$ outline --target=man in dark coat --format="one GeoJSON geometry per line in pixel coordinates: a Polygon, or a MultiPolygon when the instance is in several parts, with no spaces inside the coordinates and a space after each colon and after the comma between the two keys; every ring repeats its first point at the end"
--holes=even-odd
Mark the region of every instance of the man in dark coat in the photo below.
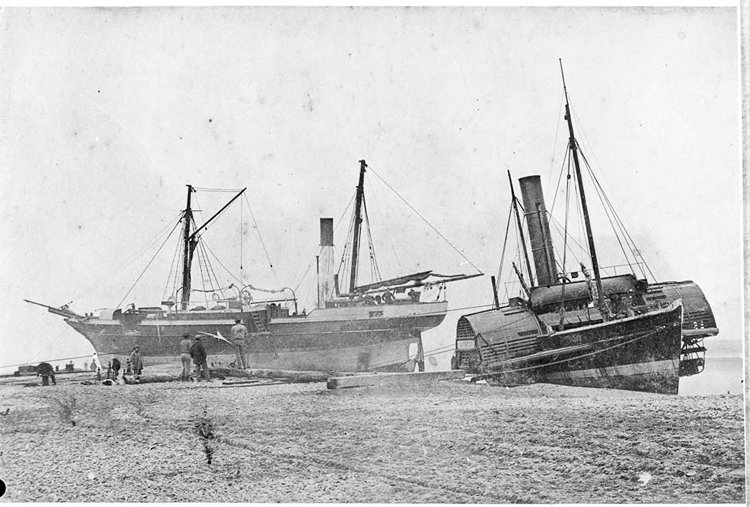
{"type": "Polygon", "coordinates": [[[54,370],[50,364],[45,362],[41,362],[36,368],[36,375],[42,377],[42,386],[49,386],[49,379],[51,378],[53,385],[56,385],[54,370]]]}
{"type": "Polygon", "coordinates": [[[118,378],[121,367],[121,363],[118,358],[113,358],[111,364],[112,369],[113,373],[113,378],[116,379],[118,378]]]}
{"type": "Polygon", "coordinates": [[[208,370],[206,350],[200,340],[200,337],[196,337],[195,341],[190,350],[190,354],[196,369],[196,374],[198,382],[204,375],[206,380],[210,380],[210,376],[208,370]]]}
{"type": "Polygon", "coordinates": [[[134,376],[137,378],[141,375],[143,368],[142,356],[141,356],[139,347],[140,346],[136,345],[130,355],[130,361],[132,368],[134,376]]]}

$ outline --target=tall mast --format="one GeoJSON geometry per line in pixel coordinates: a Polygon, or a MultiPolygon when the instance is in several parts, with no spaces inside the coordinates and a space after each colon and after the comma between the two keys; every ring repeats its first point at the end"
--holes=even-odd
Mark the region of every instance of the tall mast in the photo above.
{"type": "Polygon", "coordinates": [[[183,217],[184,222],[183,233],[183,268],[181,306],[182,310],[187,310],[189,302],[191,289],[191,265],[193,249],[190,248],[190,227],[192,220],[191,197],[193,190],[192,185],[187,185],[188,189],[187,194],[187,202],[185,211],[183,217]]]}
{"type": "Polygon", "coordinates": [[[601,298],[603,294],[602,289],[600,273],[590,221],[579,163],[577,143],[575,139],[567,92],[561,58],[560,65],[566,103],[565,108],[566,112],[565,117],[567,121],[570,135],[569,142],[569,146],[572,152],[582,208],[589,248],[595,280],[597,296],[596,304],[601,308],[602,304],[601,298]]]}
{"type": "Polygon", "coordinates": [[[517,205],[517,199],[514,192],[514,189],[510,171],[507,171],[511,190],[512,204],[517,223],[518,230],[520,235],[521,243],[523,247],[524,258],[529,276],[529,283],[532,287],[534,283],[533,273],[531,269],[528,253],[520,217],[517,205]]]}
{"type": "Polygon", "coordinates": [[[361,229],[361,207],[363,199],[364,185],[364,176],[367,165],[365,160],[359,160],[361,165],[358,185],[356,193],[355,210],[354,229],[353,234],[351,271],[350,276],[349,292],[352,293],[356,285],[357,272],[358,268],[358,254],[361,229]]]}
{"type": "Polygon", "coordinates": [[[183,240],[184,244],[183,257],[183,274],[182,289],[181,306],[183,310],[187,310],[190,298],[191,286],[191,269],[193,254],[196,247],[199,241],[198,237],[201,232],[230,205],[244,193],[247,187],[244,188],[202,225],[190,233],[190,224],[192,221],[191,196],[194,189],[191,185],[187,185],[188,187],[187,206],[184,214],[185,224],[183,230],[183,240]]]}

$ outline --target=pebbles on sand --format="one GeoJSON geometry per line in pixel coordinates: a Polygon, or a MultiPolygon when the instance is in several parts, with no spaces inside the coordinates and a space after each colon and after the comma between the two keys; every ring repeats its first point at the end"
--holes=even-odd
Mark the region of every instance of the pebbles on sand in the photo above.
{"type": "Polygon", "coordinates": [[[46,388],[2,387],[0,411],[11,409],[0,421],[0,475],[9,487],[3,501],[132,502],[266,502],[595,503],[696,503],[745,502],[743,410],[741,396],[680,397],[540,385],[508,389],[451,381],[418,385],[364,388],[330,391],[321,383],[222,388],[220,381],[207,384],[170,383],[110,386],[70,384],[46,388]]]}

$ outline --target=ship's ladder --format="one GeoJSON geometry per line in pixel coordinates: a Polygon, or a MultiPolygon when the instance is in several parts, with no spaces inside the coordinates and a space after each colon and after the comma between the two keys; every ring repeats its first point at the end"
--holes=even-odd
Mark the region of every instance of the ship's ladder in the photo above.
{"type": "Polygon", "coordinates": [[[267,332],[267,330],[259,313],[260,312],[251,312],[250,314],[253,324],[257,331],[263,333],[267,332]]]}

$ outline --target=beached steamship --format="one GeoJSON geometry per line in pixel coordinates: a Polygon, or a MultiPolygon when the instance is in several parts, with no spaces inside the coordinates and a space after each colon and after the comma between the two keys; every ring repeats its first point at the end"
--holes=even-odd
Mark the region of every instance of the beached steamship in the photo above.
{"type": "MultiPolygon", "coordinates": [[[[462,316],[457,323],[455,353],[451,366],[471,372],[476,380],[485,379],[507,385],[537,382],[678,394],[679,377],[699,373],[705,368],[703,338],[719,334],[709,303],[700,288],[693,281],[651,283],[633,273],[603,276],[599,266],[587,205],[579,158],[580,147],[575,138],[567,91],[565,87],[565,117],[569,133],[566,182],[575,178],[586,233],[591,273],[581,261],[580,270],[566,270],[565,252],[560,270],[551,238],[550,217],[546,208],[539,175],[519,179],[523,203],[518,202],[510,180],[513,222],[518,232],[525,266],[511,265],[522,288],[522,296],[510,298],[504,306],[499,305],[496,283],[493,276],[494,309],[462,316]],[[524,218],[529,241],[527,246],[521,214],[524,218]],[[533,272],[528,253],[530,248],[534,266],[533,272]]],[[[623,242],[630,242],[629,235],[623,234],[623,242]]],[[[634,259],[641,255],[633,248],[634,259]]]]}
{"type": "Polygon", "coordinates": [[[351,245],[347,244],[349,272],[348,291],[340,292],[338,273],[334,273],[333,219],[320,219],[321,250],[319,256],[318,307],[309,312],[298,312],[296,297],[290,289],[275,290],[272,298],[256,300],[258,288],[251,286],[221,288],[213,295],[214,307],[191,304],[193,258],[205,228],[243,193],[244,189],[200,227],[194,221],[191,198],[196,189],[188,185],[187,204],[182,216],[181,285],[175,297],[162,301],[162,306],[103,309],[96,314],[79,315],[66,306],[57,307],[35,303],[64,318],[65,322],[82,335],[93,345],[104,366],[113,357],[125,358],[137,344],[146,366],[166,363],[179,364],[179,343],[184,333],[202,337],[212,364],[231,365],[235,362],[235,347],[228,339],[236,318],[240,319],[249,330],[246,364],[252,368],[330,371],[414,371],[415,366],[425,369],[421,332],[439,326],[447,313],[444,283],[478,275],[445,276],[426,271],[364,285],[357,284],[364,201],[364,177],[367,164],[361,160],[352,227],[349,234],[351,245]],[[235,295],[226,298],[226,288],[235,295]]]}

